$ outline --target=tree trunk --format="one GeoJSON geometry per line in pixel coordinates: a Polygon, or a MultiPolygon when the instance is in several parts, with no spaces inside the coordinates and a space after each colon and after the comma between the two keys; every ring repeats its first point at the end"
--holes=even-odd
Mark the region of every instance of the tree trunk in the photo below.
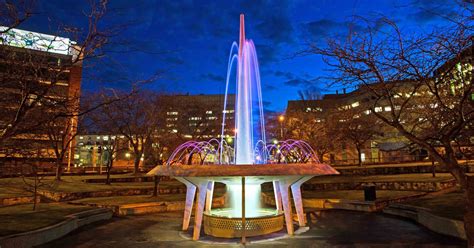
{"type": "Polygon", "coordinates": [[[34,196],[32,197],[34,197],[33,206],[33,211],[36,211],[37,207],[37,196],[38,196],[37,192],[38,180],[38,176],[36,172],[34,176],[35,177],[34,186],[34,193],[33,191],[34,196]]]}
{"type": "Polygon", "coordinates": [[[159,196],[158,195],[158,186],[160,181],[160,177],[156,175],[154,177],[154,187],[152,196],[155,197],[159,196]]]}
{"type": "Polygon", "coordinates": [[[432,177],[436,177],[436,169],[434,160],[432,160],[432,177]]]}
{"type": "Polygon", "coordinates": [[[134,174],[138,174],[139,173],[139,169],[140,161],[141,156],[136,156],[134,160],[134,174]]]}
{"type": "Polygon", "coordinates": [[[361,149],[359,146],[356,146],[356,147],[358,154],[358,165],[361,166],[362,166],[362,162],[361,149]]]}
{"type": "Polygon", "coordinates": [[[466,194],[466,206],[464,218],[464,226],[466,231],[466,235],[468,240],[468,247],[474,247],[474,176],[467,176],[467,186],[465,194],[466,194]]]}
{"type": "Polygon", "coordinates": [[[104,184],[109,185],[111,184],[110,179],[110,175],[113,164],[113,161],[108,161],[106,169],[107,169],[106,174],[106,183],[104,184]]]}
{"type": "Polygon", "coordinates": [[[56,173],[55,178],[57,181],[61,181],[62,169],[62,165],[60,161],[57,161],[56,164],[56,173]]]}

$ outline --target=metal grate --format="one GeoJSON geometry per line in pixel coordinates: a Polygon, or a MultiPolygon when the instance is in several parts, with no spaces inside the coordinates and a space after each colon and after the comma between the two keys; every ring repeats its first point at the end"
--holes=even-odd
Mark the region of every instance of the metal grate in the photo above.
{"type": "MultiPolygon", "coordinates": [[[[242,237],[242,218],[230,218],[211,215],[205,213],[203,218],[204,230],[205,234],[210,235],[215,237],[230,238],[242,237]]],[[[284,221],[284,217],[282,213],[275,215],[258,217],[246,218],[246,223],[245,228],[246,232],[246,236],[250,237],[255,236],[263,235],[279,231],[283,229],[284,221]]]]}

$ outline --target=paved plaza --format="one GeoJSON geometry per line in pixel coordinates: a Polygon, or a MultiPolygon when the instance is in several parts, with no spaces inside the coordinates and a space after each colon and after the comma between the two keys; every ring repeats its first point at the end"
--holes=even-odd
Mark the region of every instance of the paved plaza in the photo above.
{"type": "MultiPolygon", "coordinates": [[[[466,242],[434,233],[423,227],[409,221],[381,214],[354,212],[348,211],[332,210],[323,212],[318,221],[311,223],[310,230],[300,235],[273,241],[247,245],[252,247],[379,247],[466,247],[466,242]]],[[[145,247],[215,247],[216,244],[203,243],[184,239],[180,234],[182,212],[174,212],[160,214],[115,218],[109,221],[88,226],[72,233],[63,238],[41,246],[42,247],[78,247],[82,248],[91,247],[132,247],[136,248],[145,247]]],[[[218,245],[222,247],[240,247],[236,245],[218,245]]]]}

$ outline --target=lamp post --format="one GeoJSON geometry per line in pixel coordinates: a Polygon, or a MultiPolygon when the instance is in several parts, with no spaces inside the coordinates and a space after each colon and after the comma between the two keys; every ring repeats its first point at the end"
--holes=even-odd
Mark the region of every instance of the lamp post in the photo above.
{"type": "Polygon", "coordinates": [[[285,119],[284,115],[280,115],[278,118],[278,120],[280,124],[280,137],[282,140],[283,136],[283,123],[285,119]]]}

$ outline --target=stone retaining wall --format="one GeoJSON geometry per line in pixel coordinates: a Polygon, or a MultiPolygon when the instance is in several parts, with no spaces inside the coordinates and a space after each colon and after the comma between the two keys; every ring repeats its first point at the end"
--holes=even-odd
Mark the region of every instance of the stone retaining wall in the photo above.
{"type": "MultiPolygon", "coordinates": [[[[4,198],[0,198],[0,206],[9,206],[13,205],[24,204],[33,203],[34,199],[34,197],[32,196],[20,196],[16,197],[12,197],[4,198]]],[[[37,203],[39,203],[41,199],[41,198],[39,195],[37,198],[37,203]]]]}
{"type": "MultiPolygon", "coordinates": [[[[327,209],[336,209],[349,210],[371,212],[380,211],[386,207],[390,204],[402,202],[411,199],[418,198],[422,196],[426,195],[426,193],[418,193],[420,194],[415,194],[396,198],[392,199],[372,201],[347,200],[345,199],[327,199],[305,198],[302,199],[304,208],[327,209]]],[[[268,205],[275,206],[275,199],[273,195],[267,195],[266,193],[262,193],[262,201],[268,205]]]]}
{"type": "MultiPolygon", "coordinates": [[[[121,183],[140,182],[154,182],[154,177],[152,176],[141,176],[139,177],[126,177],[114,178],[110,178],[110,182],[113,183],[121,183]]],[[[106,178],[89,178],[91,179],[87,179],[83,180],[83,182],[88,183],[104,183],[106,182],[106,178]]],[[[165,176],[160,176],[160,182],[163,181],[167,181],[174,180],[169,177],[165,176]]]]}
{"type": "MultiPolygon", "coordinates": [[[[354,166],[354,168],[350,168],[344,167],[345,168],[340,168],[334,167],[342,175],[387,175],[404,174],[427,173],[432,173],[432,166],[428,164],[429,165],[409,166],[404,166],[401,163],[400,166],[385,166],[381,165],[380,167],[372,166],[367,168],[354,166]]],[[[466,172],[474,172],[474,165],[462,165],[465,169],[466,172]]],[[[448,171],[437,166],[436,168],[436,172],[442,173],[446,173],[450,171],[448,171]]]]}
{"type": "MultiPolygon", "coordinates": [[[[117,196],[145,195],[152,194],[154,188],[140,188],[138,189],[122,189],[101,191],[83,192],[60,192],[46,191],[44,190],[40,192],[42,196],[50,200],[59,202],[62,201],[68,201],[86,198],[104,197],[117,196]]],[[[182,194],[186,193],[186,189],[185,185],[181,185],[174,188],[159,188],[158,191],[159,194],[182,194]]]]}
{"type": "Polygon", "coordinates": [[[97,221],[109,219],[112,217],[112,211],[105,209],[96,209],[94,210],[90,210],[75,214],[69,215],[66,220],[51,226],[23,233],[0,237],[0,247],[5,248],[27,248],[40,245],[59,238],[84,225],[97,221]]]}
{"type": "Polygon", "coordinates": [[[364,183],[356,182],[334,183],[306,183],[301,186],[305,190],[326,190],[330,191],[335,190],[353,190],[362,189],[367,186],[376,186],[376,189],[383,190],[411,191],[427,191],[432,192],[454,187],[456,184],[455,179],[438,182],[362,182],[364,183]]]}

